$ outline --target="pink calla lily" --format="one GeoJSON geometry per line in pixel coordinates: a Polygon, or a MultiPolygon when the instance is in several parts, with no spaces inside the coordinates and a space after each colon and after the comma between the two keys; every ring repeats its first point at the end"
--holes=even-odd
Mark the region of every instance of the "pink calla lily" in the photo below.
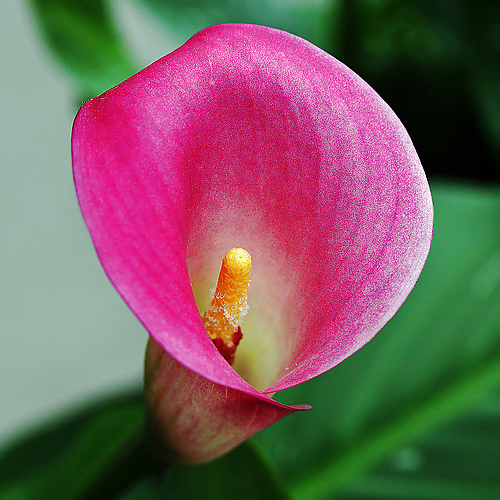
{"type": "Polygon", "coordinates": [[[183,46],[83,106],[75,120],[72,143],[75,182],[80,206],[97,252],[108,277],[151,336],[146,359],[146,393],[152,422],[174,456],[181,461],[195,463],[215,458],[281,417],[306,407],[290,407],[274,401],[269,395],[310,379],[334,367],[368,342],[397,311],[415,284],[426,259],[431,241],[433,210],[428,184],[411,140],[395,114],[369,86],[343,64],[303,39],[272,28],[249,25],[219,25],[202,30],[183,46]],[[243,336],[233,369],[220,355],[200,321],[225,252],[238,245],[251,253],[253,265],[248,300],[250,311],[242,324],[243,336]]]}

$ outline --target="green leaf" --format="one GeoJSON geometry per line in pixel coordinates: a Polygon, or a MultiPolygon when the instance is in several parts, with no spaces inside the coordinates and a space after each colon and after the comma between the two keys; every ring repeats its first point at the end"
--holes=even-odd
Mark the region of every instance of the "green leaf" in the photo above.
{"type": "Polygon", "coordinates": [[[136,432],[142,428],[144,417],[142,396],[132,395],[112,399],[76,413],[72,416],[61,421],[55,422],[12,443],[0,457],[0,500],[29,500],[56,499],[93,500],[115,498],[148,500],[160,498],[221,500],[237,498],[242,499],[285,500],[289,498],[282,480],[264,453],[257,444],[245,443],[229,454],[213,462],[197,466],[172,466],[167,468],[153,459],[142,434],[136,432]]]}
{"type": "Polygon", "coordinates": [[[105,0],[30,0],[37,15],[41,31],[50,47],[63,65],[76,80],[82,92],[86,98],[94,97],[122,81],[135,73],[137,69],[130,55],[124,46],[122,39],[112,19],[105,0]]]}
{"type": "Polygon", "coordinates": [[[293,415],[262,432],[258,437],[271,453],[286,480],[293,485],[295,498],[316,498],[343,488],[362,473],[372,468],[394,450],[436,427],[458,416],[500,384],[500,193],[496,190],[435,185],[433,189],[435,208],[435,227],[433,243],[428,262],[417,285],[407,301],[392,321],[364,348],[330,372],[310,382],[279,394],[276,399],[289,403],[311,403],[314,409],[307,414],[293,415]]]}
{"type": "Polygon", "coordinates": [[[500,420],[499,395],[495,393],[494,397],[488,398],[489,404],[485,405],[466,417],[444,427],[411,444],[397,450],[384,463],[369,474],[357,480],[342,492],[341,498],[345,500],[410,498],[416,500],[477,500],[497,500],[500,496],[500,420]]]}
{"type": "Polygon", "coordinates": [[[210,463],[196,466],[171,466],[160,482],[158,478],[150,477],[123,496],[120,500],[145,500],[163,498],[171,498],[177,500],[197,500],[201,498],[208,500],[232,500],[236,498],[240,500],[286,500],[290,498],[281,479],[258,445],[251,442],[246,442],[227,455],[210,463]]]}
{"type": "Polygon", "coordinates": [[[186,0],[182,2],[175,0],[142,0],[140,1],[171,29],[175,31],[186,40],[200,30],[210,25],[222,23],[247,23],[265,25],[284,30],[303,37],[315,44],[320,46],[324,45],[331,35],[330,17],[332,8],[325,2],[311,2],[307,0],[288,2],[277,2],[273,0],[186,0]]]}
{"type": "Polygon", "coordinates": [[[11,444],[0,457],[0,499],[28,499],[75,498],[93,479],[115,454],[131,437],[144,420],[143,398],[133,395],[120,398],[115,398],[85,410],[59,422],[54,422],[11,444]]]}

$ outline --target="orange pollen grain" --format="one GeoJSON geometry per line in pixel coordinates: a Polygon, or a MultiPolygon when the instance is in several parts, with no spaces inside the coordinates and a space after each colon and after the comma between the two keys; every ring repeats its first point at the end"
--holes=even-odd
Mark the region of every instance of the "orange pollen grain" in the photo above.
{"type": "Polygon", "coordinates": [[[248,309],[247,302],[247,292],[250,280],[251,262],[251,256],[246,250],[239,248],[233,248],[224,257],[216,287],[210,306],[202,318],[205,328],[214,342],[218,339],[224,343],[228,348],[234,347],[233,337],[248,309]]]}

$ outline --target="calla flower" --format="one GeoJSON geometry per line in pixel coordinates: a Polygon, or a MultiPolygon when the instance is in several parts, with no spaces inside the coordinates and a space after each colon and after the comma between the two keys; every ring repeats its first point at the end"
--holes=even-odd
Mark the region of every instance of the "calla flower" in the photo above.
{"type": "Polygon", "coordinates": [[[282,405],[271,398],[274,393],[309,380],[334,367],[370,340],[397,311],[416,282],[428,254],[432,229],[432,205],[428,184],[413,145],[400,121],[374,90],[340,62],[303,39],[275,29],[249,25],[218,25],[201,31],[180,48],[83,106],[75,120],[72,143],[75,182],[80,206],[101,263],[112,283],[151,336],[146,357],[146,395],[150,418],[162,444],[176,460],[193,463],[211,460],[284,416],[307,407],[282,405]],[[243,336],[232,367],[220,354],[204,328],[201,316],[209,304],[209,290],[216,281],[223,256],[232,247],[242,247],[252,255],[252,273],[248,297],[249,311],[242,324],[243,336]]]}

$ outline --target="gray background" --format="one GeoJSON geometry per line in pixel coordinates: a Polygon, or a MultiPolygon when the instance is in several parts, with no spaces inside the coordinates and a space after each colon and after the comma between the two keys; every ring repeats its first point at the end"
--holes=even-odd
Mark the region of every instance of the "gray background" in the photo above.
{"type": "MultiPolygon", "coordinates": [[[[115,292],[102,271],[79,211],[73,186],[70,155],[71,126],[77,107],[72,83],[45,47],[28,4],[19,0],[1,0],[0,5],[0,342],[0,448],[25,428],[33,428],[41,422],[56,418],[87,402],[130,386],[140,387],[146,333],[115,292]]],[[[139,63],[144,66],[174,49],[180,43],[169,38],[155,20],[131,2],[115,2],[114,6],[125,36],[139,63]]]]}

